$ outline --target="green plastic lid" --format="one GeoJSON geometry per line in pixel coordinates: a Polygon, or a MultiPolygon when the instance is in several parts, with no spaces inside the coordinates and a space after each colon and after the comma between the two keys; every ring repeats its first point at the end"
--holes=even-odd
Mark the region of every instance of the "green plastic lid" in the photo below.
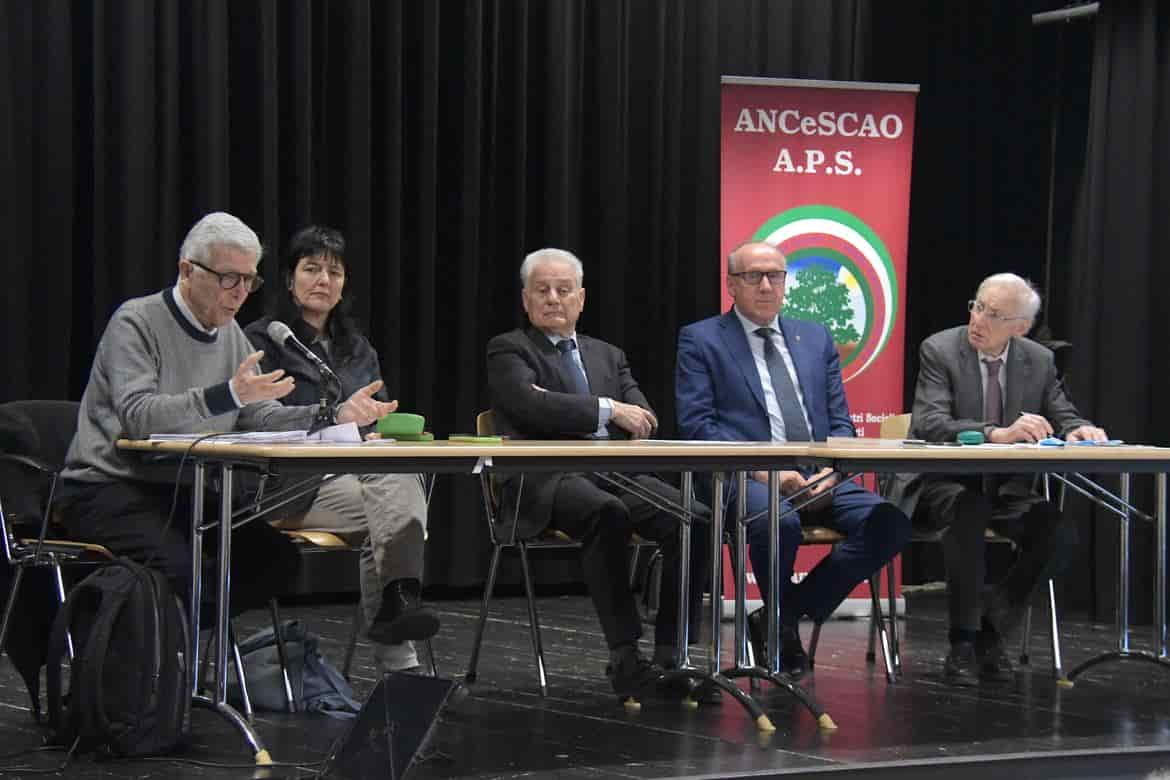
{"type": "Polygon", "coordinates": [[[982,432],[978,431],[963,431],[958,434],[957,440],[960,444],[969,445],[977,445],[985,443],[985,438],[982,432]]]}
{"type": "Polygon", "coordinates": [[[425,418],[421,415],[395,412],[386,415],[379,419],[376,426],[377,432],[385,437],[400,438],[404,436],[415,436],[423,433],[425,422],[425,418]]]}
{"type": "Polygon", "coordinates": [[[392,437],[398,442],[408,443],[411,442],[433,442],[435,437],[434,437],[433,433],[425,431],[419,434],[398,434],[392,437]]]}

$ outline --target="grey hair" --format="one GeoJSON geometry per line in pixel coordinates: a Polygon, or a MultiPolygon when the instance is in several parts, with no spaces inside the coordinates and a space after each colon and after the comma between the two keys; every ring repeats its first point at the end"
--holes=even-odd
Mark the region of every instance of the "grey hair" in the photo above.
{"type": "Polygon", "coordinates": [[[193,260],[206,263],[209,258],[211,248],[215,246],[228,246],[255,253],[258,260],[262,256],[263,249],[257,234],[239,218],[224,212],[214,212],[202,217],[188,232],[181,245],[179,256],[179,260],[193,260]]]}
{"type": "MultiPolygon", "coordinates": [[[[727,273],[735,273],[735,263],[734,258],[737,253],[744,248],[751,245],[762,244],[766,245],[779,252],[779,248],[772,244],[766,241],[755,239],[742,242],[731,250],[727,257],[727,273]]],[[[786,262],[788,258],[784,258],[786,262]]],[[[781,251],[782,258],[784,257],[781,251]]]]}
{"type": "Polygon", "coordinates": [[[531,253],[526,256],[520,268],[520,279],[522,283],[522,287],[527,288],[530,275],[537,264],[546,261],[555,261],[567,263],[573,268],[577,284],[579,288],[583,283],[583,267],[581,261],[573,254],[565,250],[554,248],[542,248],[531,253]]]}
{"type": "Polygon", "coordinates": [[[977,298],[987,287],[1003,287],[1011,289],[1022,309],[1018,314],[1034,321],[1041,308],[1041,297],[1035,285],[1029,280],[1012,273],[998,273],[987,277],[980,284],[976,292],[977,298]]]}

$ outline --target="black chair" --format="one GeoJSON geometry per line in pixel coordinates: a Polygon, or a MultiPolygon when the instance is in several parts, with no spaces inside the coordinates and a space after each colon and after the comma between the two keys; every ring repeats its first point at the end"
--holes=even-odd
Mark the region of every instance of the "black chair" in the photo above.
{"type": "MultiPolygon", "coordinates": [[[[480,477],[486,519],[493,550],[474,642],[465,680],[470,684],[476,682],[478,662],[502,552],[514,546],[519,553],[529,615],[530,635],[541,695],[547,696],[548,688],[542,641],[529,560],[529,550],[564,549],[580,548],[580,542],[557,529],[546,529],[539,537],[532,539],[516,538],[514,524],[512,535],[506,536],[501,533],[497,521],[499,505],[499,493],[494,475],[481,472],[480,477]]],[[[476,421],[477,436],[490,436],[495,434],[493,411],[480,412],[476,421]]],[[[642,547],[651,547],[658,554],[657,544],[634,534],[630,542],[635,558],[642,547]]],[[[647,588],[651,587],[654,577],[648,573],[645,579],[647,588]]],[[[656,561],[661,561],[661,555],[651,557],[651,566],[656,561]]],[[[636,576],[636,567],[631,565],[631,580],[636,576]]]]}
{"type": "MultiPolygon", "coordinates": [[[[1054,582],[1050,578],[1046,583],[1054,674],[1057,684],[1062,687],[1072,687],[1063,669],[1054,582]]],[[[913,415],[906,413],[888,417],[882,421],[879,435],[881,439],[898,440],[907,438],[913,415]]],[[[1032,607],[1030,603],[1026,609],[1019,660],[1022,665],[1030,664],[1030,640],[1032,620],[1032,607]]],[[[893,665],[896,672],[901,671],[900,641],[892,607],[889,615],[893,665]]],[[[910,543],[941,543],[943,531],[920,532],[915,530],[911,536],[910,543]]],[[[986,544],[1009,544],[1012,551],[1016,551],[1015,541],[988,528],[984,536],[986,544]]],[[[891,605],[894,597],[894,577],[893,560],[887,564],[887,575],[891,605]]],[[[892,474],[878,474],[878,493],[885,495],[892,474]]],[[[1049,497],[1049,479],[1047,474],[1043,474],[1041,488],[1045,495],[1049,497]]],[[[1062,509],[1065,495],[1062,484],[1058,501],[1062,509]]]]}
{"type": "MultiPolygon", "coordinates": [[[[0,587],[8,587],[3,615],[0,619],[0,650],[6,651],[27,685],[35,718],[40,719],[39,672],[45,662],[48,637],[56,611],[67,595],[62,564],[81,562],[95,564],[113,559],[111,552],[103,546],[64,540],[53,524],[53,500],[70,441],[75,430],[79,404],[66,401],[18,401],[0,404],[0,549],[4,558],[0,566],[0,587]],[[19,619],[23,630],[12,632],[14,617],[19,619]]],[[[67,636],[67,654],[73,658],[72,638],[67,636]]]]}
{"type": "MultiPolygon", "coordinates": [[[[66,600],[64,564],[101,564],[116,557],[106,546],[68,539],[56,520],[54,498],[70,443],[75,433],[80,405],[74,401],[28,400],[0,404],[0,545],[3,555],[2,571],[11,582],[0,624],[0,649],[6,650],[24,679],[32,700],[34,717],[40,720],[39,671],[45,662],[48,638],[56,608],[66,600]],[[47,570],[51,575],[52,599],[47,598],[43,585],[21,599],[26,570],[47,570]],[[13,619],[18,613],[24,630],[11,633],[13,619]]],[[[248,718],[253,717],[239,653],[233,637],[233,656],[248,718]]],[[[66,651],[71,660],[74,652],[72,638],[67,634],[66,651]]]]}

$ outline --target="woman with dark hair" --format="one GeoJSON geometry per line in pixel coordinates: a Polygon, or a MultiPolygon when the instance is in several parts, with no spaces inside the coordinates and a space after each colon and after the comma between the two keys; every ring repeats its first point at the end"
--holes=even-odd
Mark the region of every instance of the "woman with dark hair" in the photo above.
{"type": "MultiPolygon", "coordinates": [[[[296,521],[296,528],[328,531],[361,542],[360,571],[362,607],[379,666],[387,672],[417,668],[419,662],[411,640],[429,639],[438,629],[438,616],[420,601],[426,518],[426,505],[420,476],[399,474],[342,475],[320,487],[309,511],[296,521]]],[[[295,380],[295,389],[281,401],[292,405],[317,403],[322,392],[320,372],[306,357],[281,347],[266,332],[274,318],[287,324],[300,341],[331,367],[342,383],[341,398],[381,377],[378,355],[349,316],[350,301],[345,294],[345,241],[338,231],[313,225],[294,234],[285,257],[284,276],[285,293],[273,312],[244,329],[255,348],[264,350],[263,371],[282,369],[295,380]]],[[[374,397],[389,400],[384,386],[374,397]]],[[[281,527],[293,527],[286,520],[281,527]]]]}

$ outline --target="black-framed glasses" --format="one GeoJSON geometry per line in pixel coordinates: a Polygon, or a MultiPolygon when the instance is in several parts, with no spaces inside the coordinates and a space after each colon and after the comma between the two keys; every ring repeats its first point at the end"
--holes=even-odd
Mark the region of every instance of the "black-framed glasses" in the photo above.
{"type": "Polygon", "coordinates": [[[775,271],[761,271],[729,272],[728,275],[740,279],[747,284],[754,286],[760,285],[765,276],[773,287],[784,283],[786,276],[786,270],[777,270],[775,271]]]}
{"type": "Polygon", "coordinates": [[[216,276],[221,289],[226,290],[233,289],[243,281],[248,292],[255,292],[263,285],[264,279],[258,274],[244,274],[236,272],[218,272],[195,260],[187,260],[193,265],[216,276]]]}
{"type": "Polygon", "coordinates": [[[1017,320],[1027,319],[1027,317],[1021,316],[1008,316],[986,306],[983,302],[976,299],[968,300],[968,312],[977,314],[989,320],[999,323],[1017,320]]]}

